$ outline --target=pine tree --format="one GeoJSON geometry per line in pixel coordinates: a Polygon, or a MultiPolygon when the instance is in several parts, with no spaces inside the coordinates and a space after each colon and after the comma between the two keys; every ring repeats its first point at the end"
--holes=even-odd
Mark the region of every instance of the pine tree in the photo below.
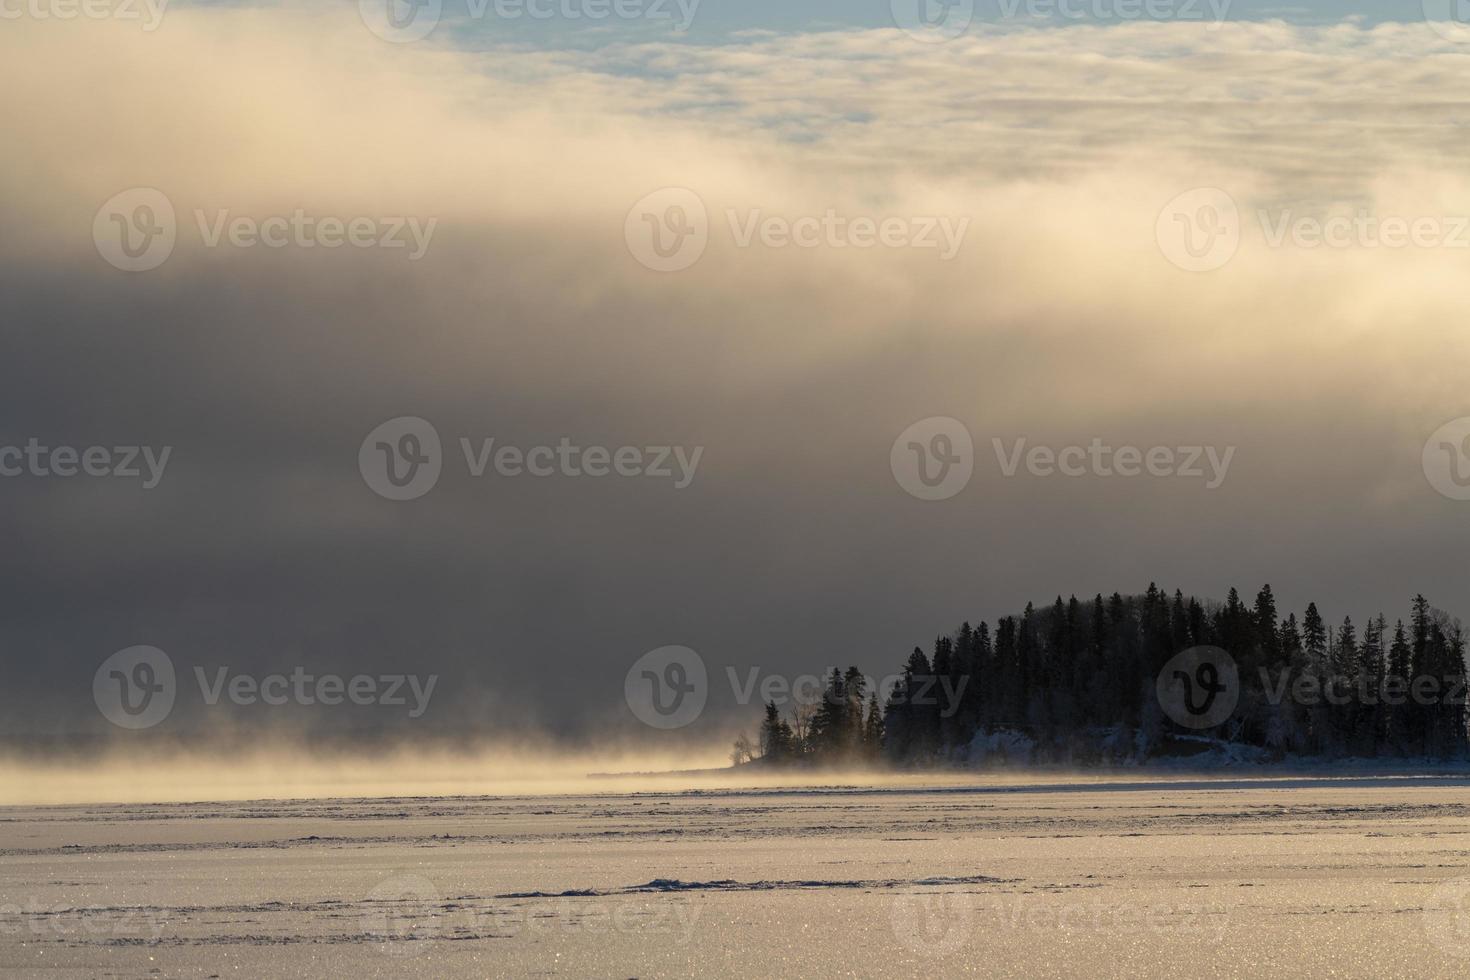
{"type": "Polygon", "coordinates": [[[1243,662],[1250,659],[1249,652],[1254,645],[1253,629],[1250,616],[1239,596],[1237,589],[1232,587],[1229,591],[1221,619],[1221,632],[1224,639],[1224,648],[1238,660],[1243,662]]]}
{"type": "Polygon", "coordinates": [[[793,736],[789,725],[781,718],[780,713],[774,701],[766,702],[764,719],[760,732],[759,740],[761,757],[776,763],[788,762],[794,757],[793,736]]]}
{"type": "Polygon", "coordinates": [[[1112,662],[1113,682],[1112,687],[1117,706],[1116,716],[1121,727],[1132,728],[1138,725],[1143,694],[1137,680],[1143,673],[1137,634],[1130,604],[1116,591],[1110,599],[1109,610],[1113,650],[1112,662]]]}
{"type": "Polygon", "coordinates": [[[1279,635],[1277,631],[1278,615],[1276,602],[1270,584],[1265,584],[1256,597],[1253,616],[1255,633],[1262,648],[1262,664],[1272,670],[1276,670],[1284,666],[1279,635]]]}
{"type": "Polygon", "coordinates": [[[1444,758],[1446,754],[1445,707],[1440,699],[1433,696],[1434,689],[1441,683],[1448,645],[1440,623],[1430,622],[1420,676],[1426,679],[1423,686],[1426,697],[1416,698],[1415,703],[1421,712],[1423,731],[1423,754],[1435,758],[1444,758]]]}
{"type": "Polygon", "coordinates": [[[1108,644],[1108,624],[1102,596],[1097,594],[1091,604],[1089,616],[1089,633],[1085,661],[1086,667],[1082,689],[1088,693],[1083,699],[1085,723],[1091,725],[1107,724],[1116,719],[1116,710],[1109,701],[1109,694],[1106,687],[1106,652],[1108,644]]]}
{"type": "Polygon", "coordinates": [[[1414,713],[1410,705],[1401,702],[1407,692],[1412,666],[1413,651],[1402,620],[1397,620],[1389,650],[1387,677],[1384,683],[1385,692],[1397,703],[1387,705],[1387,742],[1398,754],[1406,754],[1412,751],[1413,725],[1414,713]]]}
{"type": "Polygon", "coordinates": [[[1071,698],[1067,682],[1071,676],[1072,660],[1072,624],[1062,598],[1058,595],[1051,610],[1051,620],[1048,631],[1048,640],[1042,652],[1043,667],[1040,683],[1042,691],[1041,696],[1046,728],[1045,741],[1053,744],[1056,740],[1059,732],[1069,730],[1073,724],[1071,698]]]}
{"type": "Polygon", "coordinates": [[[1156,674],[1177,650],[1172,649],[1173,642],[1168,601],[1164,593],[1152,582],[1144,600],[1142,641],[1145,653],[1144,662],[1152,673],[1156,674]]]}
{"type": "Polygon", "coordinates": [[[1035,628],[1036,616],[1033,604],[1028,603],[1023,613],[1017,635],[1017,657],[1019,665],[1020,687],[1023,695],[1022,708],[1022,726],[1035,738],[1043,737],[1047,722],[1043,692],[1039,690],[1043,681],[1035,628]]]}
{"type": "Polygon", "coordinates": [[[1329,666],[1331,674],[1342,682],[1350,682],[1356,677],[1359,653],[1356,638],[1356,631],[1350,617],[1346,617],[1331,648],[1331,655],[1329,659],[1329,666]]]}
{"type": "Polygon", "coordinates": [[[1275,755],[1348,752],[1367,757],[1395,752],[1446,758],[1470,756],[1465,705],[1450,699],[1465,672],[1466,635],[1460,625],[1416,595],[1409,625],[1397,621],[1390,640],[1385,616],[1370,617],[1360,633],[1348,616],[1336,630],[1328,630],[1314,602],[1299,625],[1295,613],[1273,623],[1277,604],[1267,585],[1248,608],[1233,589],[1224,604],[1208,604],[1153,585],[1142,596],[1096,595],[1090,603],[1059,597],[1040,611],[1029,603],[1021,617],[1002,617],[993,632],[984,621],[936,638],[932,661],[916,647],[885,705],[857,667],[830,671],[821,703],[796,706],[795,729],[767,702],[759,753],[773,762],[812,756],[828,764],[885,757],[901,764],[927,764],[938,758],[963,759],[978,735],[1007,730],[1033,736],[1035,762],[1143,761],[1156,752],[1176,752],[1176,728],[1165,719],[1154,691],[1158,664],[1186,645],[1236,646],[1242,651],[1240,705],[1219,737],[1271,750],[1275,755]],[[1296,697],[1304,676],[1326,685],[1318,700],[1296,697]],[[1439,681],[1439,697],[1412,686],[1417,675],[1439,681]],[[1379,703],[1394,694],[1410,696],[1398,707],[1379,703]]]}
{"type": "Polygon", "coordinates": [[[973,655],[969,682],[961,693],[961,715],[964,720],[964,729],[970,738],[987,727],[994,711],[994,696],[997,680],[994,652],[988,625],[982,621],[973,636],[973,655]]]}
{"type": "Polygon", "coordinates": [[[1209,635],[1206,614],[1203,606],[1197,599],[1191,598],[1188,607],[1189,626],[1192,645],[1205,645],[1214,642],[1214,638],[1209,635]]]}
{"type": "Polygon", "coordinates": [[[1195,645],[1190,633],[1190,619],[1181,589],[1176,589],[1170,611],[1171,641],[1170,645],[1174,654],[1195,645]]]}
{"type": "Polygon", "coordinates": [[[1377,754],[1385,736],[1387,717],[1382,696],[1382,689],[1386,667],[1384,644],[1386,619],[1381,614],[1375,618],[1370,618],[1365,628],[1363,640],[1359,650],[1357,673],[1359,686],[1358,697],[1363,704],[1355,740],[1358,751],[1370,757],[1377,754]]]}
{"type": "Polygon", "coordinates": [[[902,678],[896,686],[884,717],[885,747],[897,761],[926,762],[933,758],[938,748],[938,713],[932,696],[933,674],[931,665],[921,649],[916,647],[905,665],[902,678]]]}
{"type": "Polygon", "coordinates": [[[848,702],[842,673],[835,666],[831,671],[823,696],[812,722],[811,740],[815,757],[830,761],[841,756],[845,748],[848,718],[848,702]]]}
{"type": "Polygon", "coordinates": [[[1441,701],[1439,707],[1441,726],[1441,758],[1463,758],[1467,756],[1466,727],[1466,653],[1466,631],[1459,620],[1446,620],[1439,632],[1442,646],[1438,672],[1441,679],[1441,701]]]}
{"type": "Polygon", "coordinates": [[[863,748],[864,726],[863,708],[866,691],[866,678],[856,666],[850,666],[843,677],[843,691],[845,703],[840,750],[844,756],[855,756],[861,754],[863,748]]]}
{"type": "Polygon", "coordinates": [[[1424,658],[1428,646],[1430,629],[1430,605],[1423,595],[1415,595],[1412,605],[1412,646],[1413,658],[1410,669],[1416,674],[1422,673],[1425,667],[1424,658]]]}
{"type": "Polygon", "coordinates": [[[1278,641],[1281,652],[1284,667],[1299,670],[1305,665],[1303,659],[1304,653],[1302,635],[1294,613],[1289,615],[1287,619],[1282,622],[1278,635],[1278,641]]]}
{"type": "MultiPolygon", "coordinates": [[[[1268,745],[1280,752],[1303,752],[1309,747],[1310,731],[1310,713],[1304,705],[1287,695],[1272,707],[1268,745]]],[[[1271,681],[1279,691],[1289,691],[1292,684],[1305,672],[1306,660],[1301,631],[1296,617],[1294,612],[1281,622],[1277,632],[1281,666],[1270,674],[1271,681]]]]}
{"type": "Polygon", "coordinates": [[[1376,684],[1382,673],[1384,664],[1383,640],[1386,629],[1386,619],[1381,615],[1369,619],[1365,628],[1362,642],[1358,649],[1359,658],[1357,672],[1360,677],[1364,677],[1376,684]]]}
{"type": "MultiPolygon", "coordinates": [[[[1409,686],[1411,693],[1421,677],[1432,676],[1430,642],[1431,612],[1428,600],[1422,594],[1416,595],[1412,603],[1412,616],[1411,621],[1412,639],[1409,686]]],[[[1435,711],[1432,706],[1421,704],[1411,698],[1407,704],[1409,716],[1408,733],[1413,746],[1411,750],[1416,756],[1429,752],[1435,711]]]]}
{"type": "Polygon", "coordinates": [[[1325,680],[1324,696],[1332,730],[1331,751],[1344,752],[1353,742],[1358,721],[1358,704],[1356,700],[1357,671],[1359,660],[1355,628],[1348,616],[1330,644],[1328,670],[1325,680]]]}
{"type": "Polygon", "coordinates": [[[934,699],[935,717],[940,748],[947,749],[958,740],[957,723],[949,705],[945,701],[947,690],[953,690],[959,675],[959,658],[954,641],[948,637],[938,637],[935,642],[935,652],[932,664],[934,676],[930,682],[928,696],[934,699]]]}
{"type": "Polygon", "coordinates": [[[956,703],[945,705],[945,710],[949,712],[950,740],[952,744],[966,744],[974,729],[974,704],[965,698],[968,688],[974,683],[977,655],[977,634],[968,621],[964,621],[953,642],[955,651],[950,690],[956,703]]]}
{"type": "Polygon", "coordinates": [[[882,752],[884,739],[884,722],[882,712],[878,702],[876,691],[869,693],[863,736],[864,755],[870,759],[877,759],[882,752]]]}
{"type": "MultiPolygon", "coordinates": [[[[1325,686],[1330,669],[1328,659],[1329,632],[1315,604],[1309,602],[1302,624],[1303,665],[1301,673],[1317,682],[1319,691],[1325,686]]],[[[1317,703],[1304,706],[1302,710],[1302,719],[1304,723],[1304,745],[1308,752],[1321,753],[1330,749],[1331,736],[1329,707],[1320,698],[1317,703]]]]}
{"type": "Polygon", "coordinates": [[[1012,617],[1004,617],[998,622],[996,636],[995,653],[997,669],[997,689],[996,706],[993,728],[1018,728],[1022,721],[1024,692],[1022,691],[1016,639],[1016,623],[1012,617]]]}
{"type": "Polygon", "coordinates": [[[1389,671],[1391,675],[1406,681],[1412,668],[1411,658],[1412,650],[1407,638],[1403,621],[1397,620],[1389,654],[1389,671]]]}
{"type": "Polygon", "coordinates": [[[1307,659],[1307,668],[1320,676],[1326,668],[1326,660],[1328,637],[1325,625],[1314,603],[1309,603],[1303,622],[1303,646],[1307,659]]]}

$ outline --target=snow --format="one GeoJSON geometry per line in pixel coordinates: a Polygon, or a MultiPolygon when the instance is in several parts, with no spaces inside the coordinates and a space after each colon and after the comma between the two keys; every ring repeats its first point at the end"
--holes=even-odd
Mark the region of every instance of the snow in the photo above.
{"type": "Polygon", "coordinates": [[[1470,780],[1462,776],[1180,776],[1140,773],[1121,778],[1010,775],[924,786],[922,776],[881,788],[736,789],[590,796],[277,801],[5,808],[0,817],[0,971],[9,976],[517,977],[522,976],[1235,976],[1290,972],[1310,975],[1463,977],[1470,966],[1470,780]]]}

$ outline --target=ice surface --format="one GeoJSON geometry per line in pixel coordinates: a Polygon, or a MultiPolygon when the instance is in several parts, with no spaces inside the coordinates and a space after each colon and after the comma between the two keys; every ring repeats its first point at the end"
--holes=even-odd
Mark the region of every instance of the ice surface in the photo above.
{"type": "Polygon", "coordinates": [[[0,811],[0,966],[5,975],[63,977],[353,977],[984,976],[1046,977],[1303,975],[1464,977],[1470,962],[1470,780],[1439,778],[1137,779],[1107,783],[1085,778],[931,787],[676,792],[576,797],[440,798],[8,808],[0,811]]]}

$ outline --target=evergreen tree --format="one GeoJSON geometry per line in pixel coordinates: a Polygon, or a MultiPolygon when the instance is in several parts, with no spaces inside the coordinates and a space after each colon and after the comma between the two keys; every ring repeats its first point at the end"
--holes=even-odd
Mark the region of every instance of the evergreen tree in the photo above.
{"type": "Polygon", "coordinates": [[[1270,585],[1266,583],[1258,593],[1255,602],[1253,617],[1254,630],[1262,649],[1262,664],[1272,670],[1280,669],[1284,665],[1278,629],[1279,618],[1275,599],[1270,585]]]}
{"type": "Polygon", "coordinates": [[[1348,616],[1336,630],[1327,629],[1314,603],[1299,623],[1295,613],[1273,622],[1278,610],[1268,585],[1246,607],[1235,590],[1219,605],[1153,586],[1142,595],[1062,599],[991,625],[963,623],[952,635],[936,637],[932,660],[915,647],[885,704],[856,667],[830,671],[820,703],[795,706],[794,728],[767,702],[758,753],[775,764],[810,758],[827,765],[884,757],[900,765],[928,765],[938,759],[960,761],[989,745],[1011,760],[1020,745],[1029,761],[1056,763],[1131,762],[1200,750],[1201,735],[1284,757],[1290,754],[1409,755],[1459,759],[1470,747],[1465,704],[1449,695],[1461,693],[1467,639],[1462,626],[1416,595],[1409,624],[1399,620],[1390,636],[1385,616],[1370,617],[1360,633],[1348,616]],[[1203,733],[1183,730],[1166,718],[1155,692],[1160,666],[1188,644],[1241,649],[1239,701],[1227,725],[1203,733]],[[1318,699],[1299,692],[1313,689],[1307,680],[1323,686],[1318,699]],[[1397,705],[1380,703],[1390,693],[1407,702],[1397,705]]]}
{"type": "Polygon", "coordinates": [[[1170,646],[1173,653],[1177,653],[1194,645],[1190,632],[1190,623],[1188,610],[1181,590],[1176,589],[1174,595],[1169,612],[1171,633],[1170,646]]]}
{"type": "MultiPolygon", "coordinates": [[[[1430,605],[1422,594],[1415,596],[1412,602],[1411,627],[1411,650],[1409,688],[1411,694],[1420,678],[1431,676],[1432,672],[1430,643],[1431,623],[1430,605]]],[[[1411,698],[1408,703],[1408,733],[1412,746],[1410,751],[1415,755],[1422,755],[1430,752],[1434,709],[1411,698]]]]}
{"type": "Polygon", "coordinates": [[[926,763],[933,758],[938,748],[938,712],[932,695],[933,673],[931,665],[921,649],[916,647],[912,652],[891,698],[884,719],[886,733],[885,746],[897,761],[926,763]]]}
{"type": "Polygon", "coordinates": [[[1331,726],[1330,751],[1336,755],[1346,751],[1353,742],[1358,722],[1358,704],[1356,698],[1357,670],[1359,661],[1355,629],[1349,616],[1345,620],[1329,645],[1328,666],[1323,693],[1331,726]]]}
{"type": "Polygon", "coordinates": [[[1411,706],[1401,701],[1407,694],[1412,667],[1413,651],[1402,620],[1397,620],[1388,656],[1388,675],[1384,683],[1386,695],[1396,702],[1387,706],[1387,744],[1399,754],[1407,754],[1412,751],[1414,713],[1411,706]]]}
{"type": "Polygon", "coordinates": [[[1465,698],[1467,672],[1466,657],[1467,636],[1459,619],[1447,620],[1441,633],[1443,645],[1440,667],[1442,682],[1441,720],[1442,724],[1442,758],[1464,758],[1470,751],[1467,739],[1467,709],[1465,698]]]}
{"type": "Polygon", "coordinates": [[[1278,635],[1278,640],[1284,667],[1299,670],[1304,666],[1304,654],[1302,634],[1297,622],[1295,613],[1289,615],[1287,619],[1282,622],[1278,635]]]}
{"type": "Polygon", "coordinates": [[[1207,619],[1203,605],[1197,599],[1191,598],[1188,607],[1188,617],[1191,641],[1191,645],[1203,645],[1214,642],[1214,638],[1209,635],[1207,619]]]}
{"type": "Polygon", "coordinates": [[[962,730],[970,737],[987,727],[987,719],[993,716],[996,673],[990,630],[986,623],[982,622],[972,635],[972,654],[969,681],[960,693],[962,730]]]}
{"type": "Polygon", "coordinates": [[[1386,734],[1387,714],[1383,703],[1382,690],[1386,668],[1384,641],[1386,619],[1381,615],[1368,620],[1360,647],[1357,673],[1359,680],[1358,698],[1363,705],[1355,738],[1355,747],[1358,752],[1370,757],[1378,753],[1386,734]]]}
{"type": "Polygon", "coordinates": [[[1326,666],[1326,660],[1328,637],[1325,625],[1314,603],[1309,603],[1303,622],[1303,645],[1307,660],[1307,668],[1320,675],[1326,666]]]}
{"type": "Polygon", "coordinates": [[[836,667],[832,669],[812,723],[811,741],[814,756],[827,761],[832,761],[842,757],[846,746],[849,715],[845,685],[842,673],[836,667]]]}
{"type": "Polygon", "coordinates": [[[1019,727],[1023,719],[1023,705],[1024,693],[1021,687],[1021,673],[1016,640],[1016,623],[1012,617],[1004,617],[998,623],[996,638],[997,694],[993,728],[1019,727]]]}
{"type": "Polygon", "coordinates": [[[1023,696],[1023,726],[1033,737],[1042,738],[1047,724],[1044,690],[1038,690],[1044,682],[1042,674],[1036,634],[1036,613],[1033,605],[1028,603],[1023,613],[1017,635],[1017,655],[1020,668],[1020,685],[1023,696]]]}
{"type": "Polygon", "coordinates": [[[843,693],[845,700],[840,750],[844,756],[856,756],[862,754],[865,722],[863,713],[866,690],[866,678],[856,666],[850,666],[843,678],[843,693]]]}
{"type": "Polygon", "coordinates": [[[1351,682],[1356,676],[1359,654],[1356,637],[1356,631],[1350,617],[1346,617],[1332,645],[1329,660],[1330,673],[1343,681],[1351,682]]]}
{"type": "Polygon", "coordinates": [[[760,732],[759,740],[761,756],[775,763],[787,762],[795,757],[793,733],[787,722],[781,718],[780,713],[773,700],[766,703],[765,709],[766,713],[760,732]]]}
{"type": "Polygon", "coordinates": [[[1223,640],[1223,646],[1239,663],[1248,664],[1254,660],[1252,653],[1255,643],[1254,630],[1250,615],[1240,598],[1237,589],[1231,587],[1220,619],[1220,630],[1223,640]]]}
{"type": "Polygon", "coordinates": [[[960,673],[959,656],[955,641],[948,637],[940,637],[935,640],[935,653],[932,663],[933,673],[927,696],[934,699],[935,719],[938,735],[938,743],[943,752],[958,742],[957,721],[950,705],[946,703],[947,691],[955,691],[960,673]]]}
{"type": "MultiPolygon", "coordinates": [[[[1310,714],[1306,707],[1289,696],[1283,696],[1271,710],[1269,747],[1281,753],[1306,751],[1310,738],[1310,714]]],[[[1307,661],[1301,630],[1293,612],[1281,623],[1277,632],[1281,666],[1269,674],[1272,683],[1285,694],[1305,671],[1307,661]]]]}
{"type": "Polygon", "coordinates": [[[864,755],[870,759],[877,759],[882,752],[884,740],[884,723],[882,711],[879,705],[876,691],[869,693],[863,736],[863,743],[864,755]]]}
{"type": "Polygon", "coordinates": [[[1411,671],[1415,674],[1423,674],[1426,668],[1425,659],[1430,637],[1430,606],[1424,595],[1416,595],[1412,603],[1412,652],[1411,671]]]}

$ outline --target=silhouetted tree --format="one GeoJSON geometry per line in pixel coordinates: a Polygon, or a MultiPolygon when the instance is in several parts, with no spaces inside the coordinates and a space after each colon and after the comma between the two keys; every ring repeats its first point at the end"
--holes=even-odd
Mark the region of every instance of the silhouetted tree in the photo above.
{"type": "Polygon", "coordinates": [[[1465,758],[1470,750],[1464,694],[1466,633],[1460,624],[1415,595],[1410,623],[1397,622],[1390,638],[1384,615],[1367,618],[1360,637],[1351,616],[1330,631],[1312,602],[1299,622],[1295,612],[1282,619],[1271,587],[1262,587],[1249,607],[1232,588],[1222,604],[1150,586],[1143,595],[1097,594],[1089,603],[1059,596],[1040,610],[1030,603],[1020,616],[1000,617],[993,631],[984,621],[935,638],[932,658],[914,647],[884,703],[857,667],[829,672],[820,703],[795,706],[792,724],[767,702],[758,751],[774,763],[878,761],[907,766],[966,761],[977,750],[999,758],[1073,764],[1187,753],[1223,742],[1278,758],[1297,755],[1465,758]],[[1155,693],[1159,672],[1181,649],[1204,645],[1225,647],[1238,666],[1238,704],[1224,724],[1203,732],[1181,727],[1166,716],[1155,693]]]}

